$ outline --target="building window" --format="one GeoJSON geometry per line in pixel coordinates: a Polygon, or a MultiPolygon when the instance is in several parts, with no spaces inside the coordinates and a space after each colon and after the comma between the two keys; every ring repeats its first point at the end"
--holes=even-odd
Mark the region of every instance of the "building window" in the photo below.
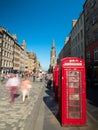
{"type": "Polygon", "coordinates": [[[8,40],[8,36],[6,36],[6,40],[8,40]]]}
{"type": "Polygon", "coordinates": [[[83,43],[81,41],[81,52],[83,52],[83,43]]]}
{"type": "Polygon", "coordinates": [[[5,50],[5,55],[7,58],[7,52],[5,50]]]}
{"type": "Polygon", "coordinates": [[[5,38],[6,36],[4,33],[3,37],[5,38]]]}
{"type": "Polygon", "coordinates": [[[5,42],[3,42],[3,47],[5,47],[5,42]]]}
{"type": "Polygon", "coordinates": [[[83,30],[81,28],[81,40],[83,37],[83,30]]]}
{"type": "Polygon", "coordinates": [[[95,48],[94,51],[94,61],[98,61],[98,48],[95,48]]]}
{"type": "Polygon", "coordinates": [[[98,40],[98,30],[97,29],[93,32],[94,36],[94,40],[98,40]]]}
{"type": "Polygon", "coordinates": [[[8,57],[10,57],[9,51],[8,53],[8,57]]]}
{"type": "Polygon", "coordinates": [[[94,7],[96,2],[96,0],[91,0],[91,7],[94,7]]]}
{"type": "Polygon", "coordinates": [[[85,26],[87,32],[89,30],[90,26],[90,22],[88,21],[85,26]]]}
{"type": "Polygon", "coordinates": [[[87,58],[86,56],[87,62],[90,62],[90,52],[87,52],[87,58]]]}
{"type": "Polygon", "coordinates": [[[4,64],[4,60],[2,60],[2,67],[4,64]]]}
{"type": "Polygon", "coordinates": [[[7,61],[7,67],[9,67],[9,61],[7,61]]]}
{"type": "Polygon", "coordinates": [[[80,53],[80,46],[78,44],[77,49],[77,57],[80,53]]]}
{"type": "Polygon", "coordinates": [[[4,51],[2,51],[2,55],[4,56],[4,51]]]}
{"type": "Polygon", "coordinates": [[[92,17],[92,24],[95,24],[97,20],[97,16],[95,12],[92,17]]]}
{"type": "Polygon", "coordinates": [[[8,43],[6,41],[6,48],[8,48],[8,43]]]}

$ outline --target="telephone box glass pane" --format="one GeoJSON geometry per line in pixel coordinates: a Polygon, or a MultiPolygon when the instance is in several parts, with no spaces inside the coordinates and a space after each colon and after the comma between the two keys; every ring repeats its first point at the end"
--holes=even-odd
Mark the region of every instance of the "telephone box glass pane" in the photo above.
{"type": "Polygon", "coordinates": [[[82,81],[81,78],[82,80],[82,75],[81,77],[82,73],[81,75],[82,72],[78,70],[70,70],[68,71],[67,69],[66,74],[66,104],[67,102],[66,106],[67,105],[66,109],[67,113],[67,118],[81,118],[82,113],[80,112],[82,111],[81,109],[82,105],[81,107],[81,102],[82,98],[81,97],[82,81]]]}

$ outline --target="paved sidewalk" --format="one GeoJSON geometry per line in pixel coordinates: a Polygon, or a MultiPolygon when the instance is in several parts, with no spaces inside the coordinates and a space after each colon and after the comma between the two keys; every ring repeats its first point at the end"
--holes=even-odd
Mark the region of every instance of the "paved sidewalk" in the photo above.
{"type": "Polygon", "coordinates": [[[95,122],[98,124],[98,107],[95,106],[91,104],[89,100],[87,100],[87,112],[88,114],[94,121],[95,122]]]}
{"type": "MultiPolygon", "coordinates": [[[[97,113],[92,115],[91,111],[93,111],[92,108],[88,102],[87,100],[87,124],[84,126],[61,126],[58,116],[58,102],[56,102],[54,98],[54,94],[52,90],[46,88],[44,93],[43,96],[43,100],[40,108],[39,113],[37,120],[35,129],[33,130],[98,130],[98,120],[95,119],[97,113]]],[[[97,111],[98,113],[98,109],[97,107],[97,111]]]]}
{"type": "Polygon", "coordinates": [[[98,87],[92,87],[94,86],[90,87],[87,87],[87,112],[90,113],[91,118],[97,123],[98,123],[98,87]]]}
{"type": "Polygon", "coordinates": [[[9,97],[9,92],[6,88],[5,90],[5,84],[0,83],[0,130],[33,130],[34,121],[35,115],[31,115],[34,114],[34,107],[35,107],[39,97],[39,95],[43,95],[41,93],[43,90],[44,85],[43,82],[33,82],[33,86],[30,92],[30,100],[25,102],[26,103],[22,103],[22,99],[21,95],[19,95],[15,98],[15,102],[11,104],[12,103],[9,103],[10,98],[9,97]]]}

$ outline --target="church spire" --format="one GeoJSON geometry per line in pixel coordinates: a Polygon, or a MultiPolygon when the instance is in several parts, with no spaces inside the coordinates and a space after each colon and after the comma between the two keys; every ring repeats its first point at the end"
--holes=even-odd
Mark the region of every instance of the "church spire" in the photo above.
{"type": "Polygon", "coordinates": [[[52,40],[52,48],[56,47],[55,46],[54,40],[52,40]]]}
{"type": "Polygon", "coordinates": [[[50,56],[50,67],[51,73],[53,70],[53,69],[56,65],[56,50],[54,42],[54,40],[52,40],[52,44],[50,56]]]}

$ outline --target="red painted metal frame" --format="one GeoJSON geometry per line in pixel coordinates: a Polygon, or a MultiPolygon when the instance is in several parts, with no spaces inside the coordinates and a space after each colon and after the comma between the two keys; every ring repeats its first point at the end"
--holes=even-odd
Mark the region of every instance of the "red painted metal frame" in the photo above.
{"type": "Polygon", "coordinates": [[[81,126],[86,125],[86,81],[85,68],[85,64],[84,60],[81,59],[76,57],[67,57],[62,59],[61,62],[59,69],[60,70],[59,73],[59,95],[58,93],[59,101],[59,112],[62,126],[63,125],[81,126]],[[73,75],[73,76],[70,75],[74,74],[73,75]]]}

